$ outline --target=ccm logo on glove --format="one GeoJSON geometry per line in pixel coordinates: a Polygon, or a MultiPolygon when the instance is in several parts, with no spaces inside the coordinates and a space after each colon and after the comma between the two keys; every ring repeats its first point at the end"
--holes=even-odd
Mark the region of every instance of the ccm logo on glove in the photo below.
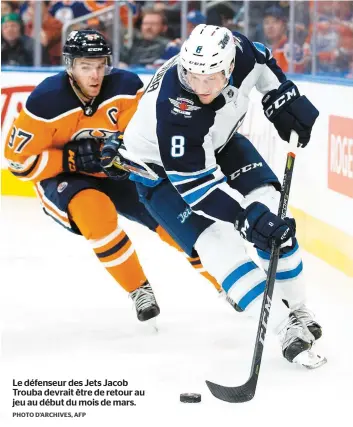
{"type": "MultiPolygon", "coordinates": [[[[290,98],[295,98],[299,97],[299,93],[296,86],[294,86],[289,90],[274,101],[273,104],[268,107],[265,111],[265,115],[269,118],[271,117],[273,113],[286,103],[292,99],[290,98]]],[[[271,97],[269,94],[267,98],[265,95],[263,102],[265,104],[271,97]]]]}
{"type": "Polygon", "coordinates": [[[67,143],[63,148],[63,171],[73,173],[77,172],[94,173],[101,172],[102,170],[100,163],[100,150],[101,140],[92,138],[83,138],[85,139],[74,140],[67,143]]]}
{"type": "Polygon", "coordinates": [[[278,132],[279,136],[284,140],[289,142],[292,129],[299,135],[299,143],[303,148],[307,145],[310,139],[312,127],[320,113],[315,107],[305,96],[301,96],[297,87],[294,83],[289,80],[281,84],[278,89],[272,90],[265,95],[262,101],[264,112],[269,121],[273,123],[278,132]]]}
{"type": "Polygon", "coordinates": [[[281,239],[281,241],[287,240],[286,237],[289,231],[291,231],[288,229],[290,228],[286,229],[284,233],[282,235],[280,239],[281,239]]]}
{"type": "Polygon", "coordinates": [[[69,149],[68,152],[68,168],[70,171],[71,172],[75,172],[77,171],[75,159],[75,152],[69,149]]]}

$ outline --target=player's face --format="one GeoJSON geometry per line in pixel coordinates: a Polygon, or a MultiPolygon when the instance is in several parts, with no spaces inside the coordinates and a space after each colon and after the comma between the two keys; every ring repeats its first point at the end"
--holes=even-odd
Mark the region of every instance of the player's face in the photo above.
{"type": "Polygon", "coordinates": [[[218,72],[213,74],[207,75],[197,74],[189,72],[188,71],[187,76],[188,82],[191,88],[195,93],[203,104],[208,104],[212,102],[220,93],[224,87],[226,83],[226,78],[222,72],[218,72]]]}
{"type": "Polygon", "coordinates": [[[102,84],[105,73],[106,65],[106,58],[76,58],[72,70],[73,76],[81,89],[84,93],[91,97],[94,97],[98,95],[101,89],[102,84]]]}

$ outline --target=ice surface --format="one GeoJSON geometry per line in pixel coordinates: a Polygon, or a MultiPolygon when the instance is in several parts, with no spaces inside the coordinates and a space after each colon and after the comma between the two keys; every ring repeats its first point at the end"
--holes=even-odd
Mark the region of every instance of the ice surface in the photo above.
{"type": "MultiPolygon", "coordinates": [[[[160,305],[161,313],[158,319],[159,332],[155,333],[146,325],[138,322],[131,302],[125,293],[102,268],[83,238],[70,234],[41,212],[37,200],[11,197],[2,199],[0,242],[1,318],[1,373],[0,425],[4,427],[19,426],[122,426],[126,427],[219,426],[304,426],[325,424],[350,425],[353,376],[353,280],[309,254],[304,255],[310,305],[323,325],[324,335],[317,345],[317,351],[328,358],[328,364],[312,372],[290,364],[282,358],[276,337],[268,332],[256,396],[253,401],[241,404],[230,404],[214,399],[205,383],[206,379],[225,385],[235,386],[245,382],[249,373],[257,324],[257,320],[235,313],[227,303],[220,299],[212,286],[192,269],[181,255],[161,242],[152,232],[124,219],[120,222],[134,242],[160,305]],[[130,389],[146,389],[146,396],[136,398],[136,407],[94,407],[75,410],[87,412],[85,419],[12,418],[12,378],[19,380],[37,378],[43,380],[97,379],[128,380],[130,389]],[[181,404],[178,396],[184,392],[202,393],[202,402],[198,404],[181,404]]],[[[33,411],[67,411],[71,408],[38,408],[33,411]]]]}

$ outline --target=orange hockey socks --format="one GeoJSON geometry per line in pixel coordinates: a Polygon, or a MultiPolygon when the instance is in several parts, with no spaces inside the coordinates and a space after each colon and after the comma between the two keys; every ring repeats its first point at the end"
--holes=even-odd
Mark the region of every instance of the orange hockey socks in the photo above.
{"type": "Polygon", "coordinates": [[[87,189],[76,194],[70,202],[68,211],[71,219],[75,222],[81,233],[88,241],[91,245],[96,255],[102,264],[111,275],[127,292],[131,292],[135,290],[147,280],[132,244],[129,238],[125,233],[118,225],[117,213],[114,205],[107,195],[94,189],[87,189]]]}

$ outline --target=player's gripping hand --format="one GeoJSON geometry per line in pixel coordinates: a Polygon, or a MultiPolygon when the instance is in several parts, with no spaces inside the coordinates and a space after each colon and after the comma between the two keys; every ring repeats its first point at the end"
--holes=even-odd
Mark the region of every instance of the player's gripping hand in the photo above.
{"type": "Polygon", "coordinates": [[[121,168],[119,168],[119,163],[123,163],[120,160],[119,148],[123,147],[123,132],[117,132],[116,134],[108,138],[104,143],[101,153],[101,166],[103,170],[110,178],[118,180],[123,180],[129,177],[129,172],[128,172],[121,168]]]}
{"type": "Polygon", "coordinates": [[[305,96],[301,96],[297,87],[292,81],[289,80],[281,84],[277,90],[273,90],[269,92],[263,97],[262,102],[265,115],[274,125],[282,139],[289,142],[291,130],[295,130],[299,136],[299,144],[304,148],[309,141],[312,128],[320,112],[315,107],[305,96]]]}
{"type": "Polygon", "coordinates": [[[100,163],[100,150],[101,140],[91,138],[69,141],[64,147],[63,152],[63,168],[65,172],[85,172],[90,173],[103,172],[100,163]]]}
{"type": "Polygon", "coordinates": [[[254,202],[239,214],[235,223],[235,228],[239,231],[243,238],[254,244],[256,248],[270,253],[272,245],[273,238],[279,246],[291,238],[294,238],[296,229],[295,220],[290,218],[286,218],[283,220],[273,213],[264,205],[258,202],[254,202]]]}

